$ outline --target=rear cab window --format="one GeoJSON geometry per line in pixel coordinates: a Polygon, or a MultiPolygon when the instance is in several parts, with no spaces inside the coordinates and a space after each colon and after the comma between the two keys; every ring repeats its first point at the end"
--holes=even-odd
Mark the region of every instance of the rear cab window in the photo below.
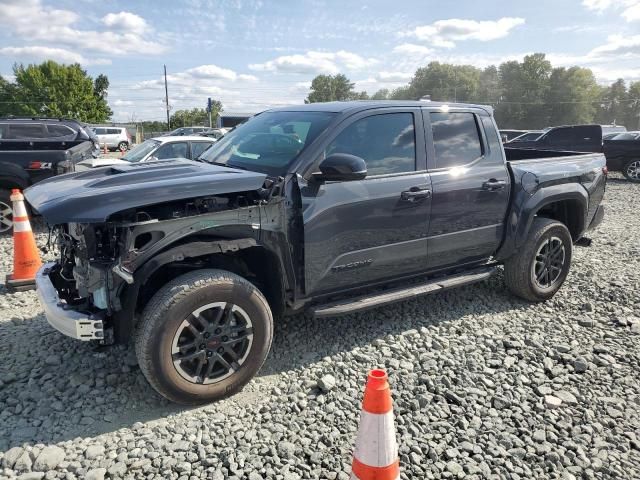
{"type": "Polygon", "coordinates": [[[8,138],[15,139],[36,139],[47,138],[47,134],[44,127],[43,123],[9,123],[9,133],[8,138]]]}
{"type": "Polygon", "coordinates": [[[475,114],[470,112],[429,112],[429,116],[435,156],[433,164],[435,169],[441,169],[457,167],[469,164],[483,156],[482,138],[475,114]]]}

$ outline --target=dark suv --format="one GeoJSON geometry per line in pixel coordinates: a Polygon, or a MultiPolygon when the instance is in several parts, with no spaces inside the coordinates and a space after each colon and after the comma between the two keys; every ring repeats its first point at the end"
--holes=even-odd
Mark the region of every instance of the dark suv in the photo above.
{"type": "Polygon", "coordinates": [[[43,142],[66,142],[93,141],[95,148],[95,155],[99,154],[99,142],[95,133],[85,124],[76,120],[60,118],[40,118],[36,117],[30,118],[7,117],[0,119],[0,150],[11,150],[14,144],[21,149],[24,141],[43,142]]]}

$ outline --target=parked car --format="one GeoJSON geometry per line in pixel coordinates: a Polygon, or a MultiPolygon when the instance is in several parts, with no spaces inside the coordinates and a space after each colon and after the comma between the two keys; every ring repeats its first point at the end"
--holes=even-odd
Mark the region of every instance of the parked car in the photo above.
{"type": "Polygon", "coordinates": [[[181,127],[176,129],[172,131],[167,134],[169,136],[178,136],[193,135],[197,135],[203,133],[204,131],[211,130],[211,128],[202,126],[194,126],[190,127],[181,127]]]}
{"type": "Polygon", "coordinates": [[[540,130],[536,130],[534,131],[529,131],[512,139],[507,143],[514,143],[528,141],[534,141],[538,139],[544,132],[545,131],[540,130]]]}
{"type": "Polygon", "coordinates": [[[217,140],[218,140],[224,136],[229,130],[230,129],[222,128],[217,128],[213,129],[209,129],[205,130],[202,132],[197,134],[197,135],[202,136],[213,138],[217,140]]]}
{"type": "Polygon", "coordinates": [[[612,133],[619,133],[626,132],[627,130],[625,126],[613,125],[601,125],[603,136],[612,133]]]}
{"type": "Polygon", "coordinates": [[[198,136],[163,136],[147,140],[136,146],[119,158],[92,158],[82,162],[78,166],[78,171],[93,168],[115,165],[125,165],[133,163],[140,163],[155,160],[168,160],[181,158],[190,159],[195,159],[201,155],[206,149],[216,142],[216,139],[198,136]]]}
{"type": "MultiPolygon", "coordinates": [[[[50,139],[27,139],[7,138],[3,136],[0,142],[0,233],[9,232],[13,226],[13,210],[10,198],[11,190],[16,188],[22,190],[37,182],[52,176],[75,171],[76,164],[87,158],[93,158],[94,150],[94,143],[88,140],[80,140],[54,141],[50,139]]],[[[15,135],[20,129],[8,128],[15,135]]]]}
{"type": "Polygon", "coordinates": [[[11,140],[18,148],[22,148],[23,142],[27,141],[35,143],[50,142],[70,145],[70,142],[74,145],[82,141],[91,141],[94,146],[93,155],[98,156],[100,152],[98,138],[88,125],[73,119],[40,117],[2,117],[0,121],[0,139],[3,143],[2,150],[11,149],[11,140]]]}
{"type": "Polygon", "coordinates": [[[582,152],[602,152],[602,127],[599,125],[572,125],[566,126],[551,127],[535,140],[523,140],[518,142],[517,146],[521,148],[532,148],[538,150],[556,150],[582,152]]]}
{"type": "Polygon", "coordinates": [[[500,129],[499,132],[500,136],[504,143],[512,140],[515,138],[528,132],[528,130],[505,129],[500,129]]]}
{"type": "Polygon", "coordinates": [[[131,146],[133,142],[131,136],[126,128],[122,127],[103,127],[97,126],[92,128],[98,138],[100,145],[104,148],[105,145],[108,150],[118,150],[122,152],[127,151],[131,146]]]}
{"type": "Polygon", "coordinates": [[[627,132],[620,133],[611,139],[604,142],[604,151],[607,161],[607,166],[609,170],[622,172],[626,179],[633,182],[640,182],[640,132],[627,132]]]}
{"type": "Polygon", "coordinates": [[[196,161],[155,162],[73,174],[33,186],[24,195],[51,225],[58,225],[61,259],[44,265],[37,275],[38,296],[50,325],[72,338],[109,344],[134,339],[140,368],[153,387],[170,400],[190,404],[220,399],[240,390],[260,368],[271,346],[274,318],[306,310],[317,318],[351,313],[488,279],[502,263],[506,286],[517,296],[536,303],[553,297],[568,276],[574,244],[602,220],[606,171],[603,153],[582,154],[502,147],[490,106],[397,101],[310,103],[262,112],[212,146],[196,161]]]}

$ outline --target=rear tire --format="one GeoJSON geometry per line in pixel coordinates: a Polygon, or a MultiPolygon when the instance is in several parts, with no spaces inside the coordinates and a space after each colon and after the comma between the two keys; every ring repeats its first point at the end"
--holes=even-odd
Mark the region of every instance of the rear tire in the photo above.
{"type": "Polygon", "coordinates": [[[128,150],[128,143],[123,141],[118,144],[117,149],[122,152],[124,152],[128,150]]]}
{"type": "Polygon", "coordinates": [[[510,291],[521,298],[534,302],[539,302],[547,300],[555,295],[564,282],[569,272],[572,255],[572,238],[566,226],[560,222],[547,218],[535,217],[529,233],[529,237],[518,253],[506,260],[504,264],[505,282],[510,291]]]}
{"type": "Polygon", "coordinates": [[[13,222],[13,216],[12,203],[10,199],[11,191],[4,189],[0,189],[0,234],[4,234],[12,232],[13,222]]]}
{"type": "Polygon", "coordinates": [[[223,270],[198,270],[183,275],[169,282],[154,295],[145,308],[136,331],[135,348],[141,370],[154,389],[171,401],[189,405],[205,403],[222,399],[239,391],[258,371],[264,362],[271,346],[273,331],[273,320],[270,308],[264,296],[252,283],[237,275],[223,270]]]}
{"type": "Polygon", "coordinates": [[[631,160],[625,164],[622,170],[624,177],[628,180],[632,182],[639,183],[640,181],[640,158],[635,160],[631,160]]]}

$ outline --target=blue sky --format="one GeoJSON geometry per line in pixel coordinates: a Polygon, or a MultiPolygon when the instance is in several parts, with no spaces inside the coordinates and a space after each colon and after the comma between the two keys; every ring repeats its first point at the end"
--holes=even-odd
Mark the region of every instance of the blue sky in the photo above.
{"type": "Polygon", "coordinates": [[[592,68],[600,82],[607,83],[619,77],[640,81],[640,0],[620,0],[456,1],[398,0],[394,1],[272,0],[97,1],[93,0],[0,0],[0,74],[10,78],[13,62],[30,63],[50,58],[63,62],[80,62],[92,76],[105,72],[110,80],[109,101],[117,121],[164,119],[162,69],[166,63],[169,75],[169,95],[172,110],[204,105],[208,96],[222,100],[226,112],[256,112],[271,106],[301,103],[307,94],[310,80],[319,73],[345,73],[359,89],[372,93],[380,88],[392,89],[407,83],[415,70],[433,60],[471,64],[482,67],[536,52],[546,52],[555,66],[581,65],[592,68]]]}

